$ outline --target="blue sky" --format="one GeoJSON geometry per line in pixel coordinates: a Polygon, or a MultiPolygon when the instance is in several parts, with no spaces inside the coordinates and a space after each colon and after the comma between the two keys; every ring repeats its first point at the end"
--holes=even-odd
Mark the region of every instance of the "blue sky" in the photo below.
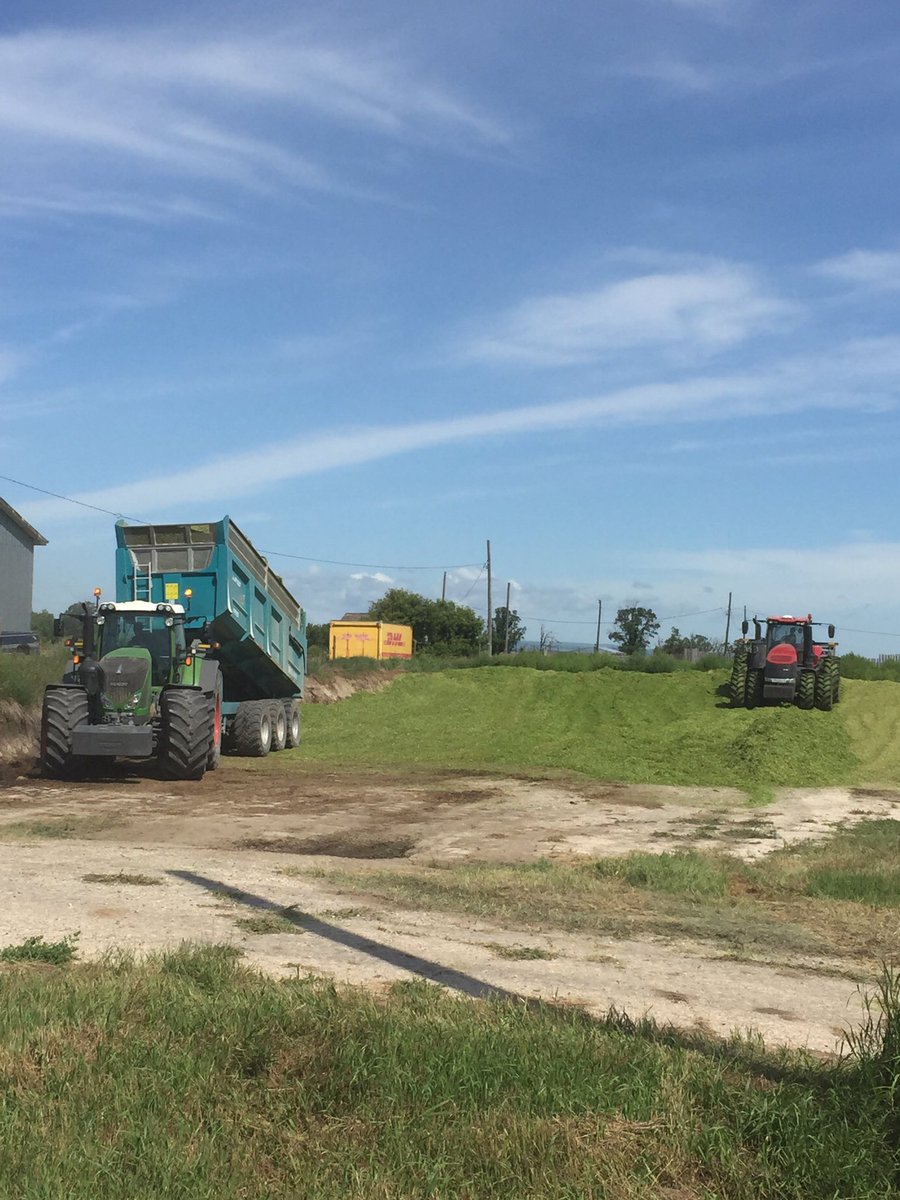
{"type": "MultiPolygon", "coordinates": [[[[281,571],[315,621],[365,606],[393,583],[437,595],[449,567],[448,596],[484,608],[484,539],[492,538],[498,604],[509,581],[533,637],[543,623],[563,640],[592,639],[596,608],[645,603],[685,631],[721,636],[728,591],[737,609],[812,612],[839,625],[845,650],[900,652],[900,538],[896,485],[900,427],[900,12],[892,1],[622,0],[554,6],[532,2],[315,4],[266,2],[133,5],[12,0],[0,15],[0,473],[141,520],[203,520],[229,513],[281,571]]],[[[112,581],[113,518],[0,479],[0,492],[51,540],[36,556],[36,605],[57,608],[112,581]]]]}

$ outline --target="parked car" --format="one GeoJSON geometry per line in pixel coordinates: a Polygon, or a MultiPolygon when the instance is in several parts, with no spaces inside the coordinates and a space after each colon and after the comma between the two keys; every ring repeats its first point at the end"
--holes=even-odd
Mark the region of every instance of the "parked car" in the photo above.
{"type": "Polygon", "coordinates": [[[10,653],[15,652],[27,654],[38,654],[40,650],[40,640],[37,634],[30,632],[5,632],[0,634],[0,653],[10,653]]]}

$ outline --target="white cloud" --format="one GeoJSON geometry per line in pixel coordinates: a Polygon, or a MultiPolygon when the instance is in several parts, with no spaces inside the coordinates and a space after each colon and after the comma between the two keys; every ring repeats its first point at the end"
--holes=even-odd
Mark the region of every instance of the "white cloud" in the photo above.
{"type": "Polygon", "coordinates": [[[470,335],[460,350],[465,360],[539,366],[559,366],[589,363],[624,349],[655,346],[675,348],[680,352],[715,352],[734,345],[793,314],[793,307],[767,290],[751,270],[733,263],[712,263],[703,268],[645,274],[590,290],[529,298],[487,324],[487,331],[470,335]]]}
{"type": "Polygon", "coordinates": [[[681,90],[700,93],[712,91],[723,82],[722,73],[707,66],[699,67],[685,60],[665,55],[635,62],[629,65],[618,64],[614,70],[614,74],[637,79],[666,84],[681,90]]]}
{"type": "Polygon", "coordinates": [[[370,194],[340,179],[301,145],[315,122],[410,145],[429,145],[456,152],[507,145],[511,134],[494,118],[427,78],[400,55],[373,44],[356,46],[324,41],[297,27],[252,34],[227,29],[215,36],[178,27],[113,32],[46,30],[0,36],[0,126],[7,169],[19,186],[0,203],[6,213],[97,213],[145,220],[217,216],[218,208],[191,196],[147,197],[145,184],[125,194],[103,181],[120,178],[123,164],[165,183],[175,179],[262,190],[288,187],[361,196],[370,194]]]}
{"type": "Polygon", "coordinates": [[[382,584],[393,584],[395,579],[381,571],[377,571],[373,573],[361,572],[352,573],[349,578],[355,582],[368,581],[376,582],[382,584]]]}
{"type": "MultiPolygon", "coordinates": [[[[390,458],[400,454],[500,436],[508,437],[553,431],[641,424],[674,425],[682,422],[727,421],[742,417],[820,409],[883,411],[896,406],[900,338],[836,347],[830,356],[788,360],[761,373],[703,376],[674,383],[648,384],[576,399],[402,425],[328,430],[249,449],[183,470],[78,494],[83,503],[141,518],[190,503],[203,503],[257,494],[287,480],[390,458]]],[[[38,524],[78,515],[79,509],[55,500],[28,505],[26,515],[38,524]]]]}
{"type": "Polygon", "coordinates": [[[874,290],[895,290],[900,288],[900,251],[877,251],[857,249],[844,254],[821,261],[813,268],[817,274],[841,282],[874,290]]]}

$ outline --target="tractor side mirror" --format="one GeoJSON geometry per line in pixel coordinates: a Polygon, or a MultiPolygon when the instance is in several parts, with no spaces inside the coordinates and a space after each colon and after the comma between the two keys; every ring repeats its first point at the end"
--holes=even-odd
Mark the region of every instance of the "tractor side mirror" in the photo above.
{"type": "Polygon", "coordinates": [[[749,629],[749,620],[743,620],[741,625],[742,635],[746,637],[748,633],[749,629]]]}
{"type": "Polygon", "coordinates": [[[63,620],[61,616],[53,619],[53,637],[58,639],[64,636],[63,620]]]}
{"type": "Polygon", "coordinates": [[[835,636],[835,627],[833,624],[829,624],[828,629],[828,635],[830,640],[833,640],[835,636]]]}

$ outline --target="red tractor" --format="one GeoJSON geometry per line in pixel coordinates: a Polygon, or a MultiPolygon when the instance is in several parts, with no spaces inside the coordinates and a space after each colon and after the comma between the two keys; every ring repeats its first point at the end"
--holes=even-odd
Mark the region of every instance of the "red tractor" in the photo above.
{"type": "Polygon", "coordinates": [[[754,638],[747,638],[750,624],[746,619],[742,625],[743,638],[736,643],[730,686],[732,706],[753,708],[766,703],[790,702],[807,711],[814,707],[829,712],[840,697],[839,660],[835,654],[834,625],[828,625],[828,642],[813,641],[813,618],[784,615],[767,617],[764,635],[759,618],[753,617],[754,638]]]}

